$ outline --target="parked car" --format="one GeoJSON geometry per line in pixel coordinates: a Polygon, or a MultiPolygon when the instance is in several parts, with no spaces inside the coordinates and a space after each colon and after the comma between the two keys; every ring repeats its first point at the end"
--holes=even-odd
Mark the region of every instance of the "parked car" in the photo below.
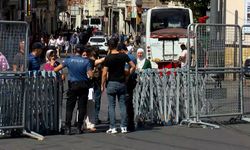
{"type": "Polygon", "coordinates": [[[107,38],[103,36],[92,36],[94,37],[90,37],[88,43],[92,46],[96,46],[100,49],[98,50],[107,51],[108,49],[107,42],[107,38]]]}

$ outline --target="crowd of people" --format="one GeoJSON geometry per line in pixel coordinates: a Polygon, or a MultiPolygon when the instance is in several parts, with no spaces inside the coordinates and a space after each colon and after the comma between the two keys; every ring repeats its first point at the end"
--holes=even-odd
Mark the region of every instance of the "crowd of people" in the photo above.
{"type": "MultiPolygon", "coordinates": [[[[108,111],[107,118],[109,119],[110,127],[107,131],[107,133],[113,134],[118,132],[115,121],[115,113],[116,99],[118,99],[121,117],[120,130],[123,134],[135,130],[133,107],[133,90],[136,84],[136,75],[135,70],[151,68],[150,61],[143,57],[144,50],[140,47],[137,51],[137,58],[131,53],[135,52],[135,48],[129,43],[133,43],[133,38],[130,34],[127,38],[124,34],[119,35],[115,33],[108,41],[108,51],[106,56],[101,58],[98,54],[98,48],[93,46],[88,45],[87,40],[92,35],[87,32],[74,33],[68,37],[61,34],[55,36],[51,35],[49,39],[45,37],[40,37],[39,40],[34,40],[30,47],[30,52],[27,57],[28,61],[28,71],[37,71],[42,70],[59,72],[57,77],[63,80],[67,79],[68,85],[66,108],[65,134],[71,134],[72,114],[77,101],[78,105],[77,127],[79,135],[85,129],[92,131],[96,131],[96,124],[100,124],[99,114],[100,110],[102,93],[106,91],[108,102],[108,111]],[[62,51],[67,57],[60,63],[56,60],[61,57],[62,51]],[[63,68],[68,68],[68,74],[66,75],[62,72],[63,68]]],[[[13,71],[25,71],[25,40],[19,40],[19,50],[13,59],[12,66],[9,66],[8,61],[1,52],[0,55],[0,63],[1,61],[0,71],[5,71],[10,69],[13,71]]]]}

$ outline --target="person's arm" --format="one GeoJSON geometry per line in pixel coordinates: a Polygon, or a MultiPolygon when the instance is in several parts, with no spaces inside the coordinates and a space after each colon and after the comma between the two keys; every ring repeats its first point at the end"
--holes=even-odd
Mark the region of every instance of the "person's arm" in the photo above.
{"type": "Polygon", "coordinates": [[[64,68],[65,67],[61,64],[56,67],[54,69],[55,72],[58,72],[64,68]]]}
{"type": "Polygon", "coordinates": [[[89,69],[87,72],[88,78],[91,79],[93,78],[93,74],[94,74],[92,69],[89,69]]]}
{"type": "Polygon", "coordinates": [[[95,64],[94,65],[96,66],[104,62],[105,58],[104,56],[103,58],[102,58],[95,60],[95,64]]]}
{"type": "Polygon", "coordinates": [[[17,70],[17,65],[15,64],[13,64],[13,71],[16,72],[17,70]]]}
{"type": "Polygon", "coordinates": [[[131,66],[130,67],[129,73],[132,74],[134,72],[136,67],[134,63],[132,62],[134,61],[130,61],[127,63],[131,66]]]}
{"type": "Polygon", "coordinates": [[[108,67],[104,67],[102,71],[102,76],[101,89],[102,93],[104,90],[107,79],[107,77],[108,67]]]}

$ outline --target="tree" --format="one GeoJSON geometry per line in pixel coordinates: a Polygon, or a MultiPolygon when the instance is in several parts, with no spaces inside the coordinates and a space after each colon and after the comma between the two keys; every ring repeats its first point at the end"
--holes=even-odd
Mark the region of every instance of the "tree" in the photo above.
{"type": "Polygon", "coordinates": [[[171,1],[175,2],[179,2],[183,4],[186,7],[190,8],[193,12],[194,18],[197,20],[199,17],[207,15],[206,14],[207,9],[208,11],[208,7],[210,4],[210,0],[160,0],[161,3],[171,2],[171,1]]]}

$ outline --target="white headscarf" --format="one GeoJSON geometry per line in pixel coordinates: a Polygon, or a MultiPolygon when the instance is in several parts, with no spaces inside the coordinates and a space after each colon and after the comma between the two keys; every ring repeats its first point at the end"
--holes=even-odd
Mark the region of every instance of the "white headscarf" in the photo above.
{"type": "Polygon", "coordinates": [[[50,49],[46,52],[46,61],[49,61],[49,57],[52,52],[54,52],[54,50],[50,49]]]}
{"type": "MultiPolygon", "coordinates": [[[[146,59],[143,57],[141,58],[137,58],[137,67],[138,69],[142,69],[142,68],[144,65],[146,59]]],[[[142,48],[138,48],[137,50],[137,54],[140,52],[144,53],[144,50],[142,48]]]]}
{"type": "Polygon", "coordinates": [[[142,48],[138,48],[137,51],[137,53],[140,52],[144,53],[144,50],[142,48]]]}

